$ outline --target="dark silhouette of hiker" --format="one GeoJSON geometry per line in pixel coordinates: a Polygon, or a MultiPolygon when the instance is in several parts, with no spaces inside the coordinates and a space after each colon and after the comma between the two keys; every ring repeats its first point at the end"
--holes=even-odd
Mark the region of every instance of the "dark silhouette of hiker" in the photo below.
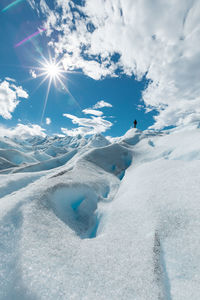
{"type": "Polygon", "coordinates": [[[134,122],[134,128],[136,128],[137,124],[137,120],[134,120],[133,124],[134,122]]]}

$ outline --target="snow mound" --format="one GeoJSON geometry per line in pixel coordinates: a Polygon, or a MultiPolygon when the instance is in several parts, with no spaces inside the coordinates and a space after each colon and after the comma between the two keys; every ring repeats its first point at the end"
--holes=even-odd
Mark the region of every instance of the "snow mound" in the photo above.
{"type": "Polygon", "coordinates": [[[39,161],[43,161],[51,159],[52,157],[44,152],[45,151],[39,150],[35,150],[37,151],[34,151],[33,155],[35,159],[39,161]]]}
{"type": "Polygon", "coordinates": [[[129,130],[128,130],[124,136],[120,138],[122,139],[118,140],[120,141],[130,145],[134,145],[138,143],[143,136],[143,133],[137,129],[133,129],[133,128],[129,130]]]}
{"type": "Polygon", "coordinates": [[[104,147],[110,144],[110,143],[104,136],[100,134],[97,134],[93,136],[89,139],[89,143],[88,144],[93,147],[104,147]]]}
{"type": "Polygon", "coordinates": [[[37,162],[37,160],[30,156],[23,153],[18,150],[10,149],[0,149],[0,157],[3,158],[4,158],[16,165],[19,165],[23,163],[32,163],[37,162]]]}
{"type": "Polygon", "coordinates": [[[132,153],[126,148],[118,144],[114,144],[109,146],[98,149],[94,149],[92,150],[83,157],[88,161],[92,162],[105,170],[105,171],[113,173],[121,179],[122,179],[125,173],[125,170],[130,166],[132,159],[132,153]]]}

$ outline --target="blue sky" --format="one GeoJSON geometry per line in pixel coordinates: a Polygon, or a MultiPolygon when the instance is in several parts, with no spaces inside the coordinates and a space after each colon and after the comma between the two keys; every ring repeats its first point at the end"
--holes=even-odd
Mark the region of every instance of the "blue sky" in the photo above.
{"type": "Polygon", "coordinates": [[[101,132],[106,135],[117,136],[124,134],[132,125],[134,119],[138,119],[138,128],[143,130],[153,125],[153,129],[161,129],[170,126],[176,126],[199,120],[199,86],[198,82],[199,68],[198,31],[193,29],[198,28],[196,11],[198,6],[198,1],[169,1],[168,5],[163,5],[162,1],[150,4],[146,0],[139,4],[134,1],[124,0],[120,2],[95,0],[77,1],[67,0],[63,2],[58,0],[54,1],[35,0],[13,2],[6,0],[0,2],[0,34],[1,38],[0,57],[0,125],[5,131],[9,128],[14,128],[20,124],[31,126],[37,125],[45,129],[47,134],[62,133],[73,135],[79,133],[84,134],[101,132]],[[49,55],[59,61],[63,73],[64,70],[63,87],[57,80],[57,87],[52,83],[45,108],[44,104],[50,77],[40,86],[43,77],[38,77],[42,71],[37,69],[44,58],[49,61],[49,55]],[[102,100],[111,105],[97,108],[97,113],[89,114],[84,109],[94,109],[95,104],[102,100]],[[45,31],[17,47],[14,46],[40,29],[45,28],[45,31]],[[173,11],[171,19],[166,16],[166,11],[173,11]],[[192,48],[190,42],[192,32],[192,48]]]}

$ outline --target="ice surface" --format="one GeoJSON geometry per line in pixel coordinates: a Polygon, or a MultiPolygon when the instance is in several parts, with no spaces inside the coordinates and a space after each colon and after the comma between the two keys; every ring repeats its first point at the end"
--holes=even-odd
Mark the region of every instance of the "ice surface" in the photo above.
{"type": "Polygon", "coordinates": [[[23,163],[32,163],[37,162],[37,160],[28,155],[24,154],[26,153],[21,153],[20,151],[12,149],[0,149],[0,157],[4,158],[16,165],[19,165],[23,163]]]}
{"type": "Polygon", "coordinates": [[[15,167],[17,166],[13,163],[2,157],[0,157],[0,170],[8,169],[9,168],[15,167]]]}
{"type": "Polygon", "coordinates": [[[72,151],[64,155],[53,158],[34,164],[29,165],[24,167],[17,168],[14,170],[13,171],[14,173],[23,172],[36,172],[46,170],[48,170],[59,167],[60,166],[67,163],[77,152],[76,150],[72,150],[72,151]]]}
{"type": "Polygon", "coordinates": [[[93,147],[103,147],[109,145],[110,143],[103,135],[99,134],[96,134],[90,138],[89,141],[89,145],[93,147]]]}
{"type": "Polygon", "coordinates": [[[22,300],[65,299],[87,299],[182,300],[198,300],[200,293],[200,247],[200,204],[199,200],[200,188],[200,130],[196,124],[163,132],[141,131],[132,128],[122,137],[108,141],[100,135],[86,139],[82,137],[36,137],[25,140],[13,140],[6,138],[0,140],[0,158],[2,162],[0,181],[0,299],[5,300],[18,299],[22,300]]]}

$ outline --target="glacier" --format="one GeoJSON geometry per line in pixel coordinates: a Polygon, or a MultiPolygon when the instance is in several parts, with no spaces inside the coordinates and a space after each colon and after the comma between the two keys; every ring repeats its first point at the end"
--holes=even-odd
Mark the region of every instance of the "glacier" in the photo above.
{"type": "Polygon", "coordinates": [[[107,138],[100,134],[88,138],[81,136],[71,137],[67,136],[33,137],[24,139],[0,137],[0,299],[5,300],[18,299],[22,300],[57,299],[90,299],[177,300],[198,300],[200,295],[200,217],[200,141],[200,125],[195,123],[190,125],[162,131],[130,129],[124,136],[116,138],[107,138]]]}

